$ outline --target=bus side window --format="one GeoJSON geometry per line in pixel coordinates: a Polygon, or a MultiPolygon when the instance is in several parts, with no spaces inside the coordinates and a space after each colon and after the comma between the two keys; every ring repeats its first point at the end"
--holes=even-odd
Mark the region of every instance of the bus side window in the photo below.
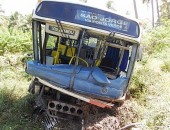
{"type": "Polygon", "coordinates": [[[54,50],[56,50],[57,46],[56,47],[56,43],[58,39],[58,37],[50,35],[48,35],[48,37],[46,45],[46,64],[48,65],[52,65],[54,61],[55,57],[53,56],[54,54],[54,50]]]}
{"type": "Polygon", "coordinates": [[[105,72],[115,73],[115,71],[117,67],[119,60],[119,55],[120,49],[119,48],[115,48],[108,46],[107,53],[106,51],[106,56],[103,58],[99,67],[105,72]]]}

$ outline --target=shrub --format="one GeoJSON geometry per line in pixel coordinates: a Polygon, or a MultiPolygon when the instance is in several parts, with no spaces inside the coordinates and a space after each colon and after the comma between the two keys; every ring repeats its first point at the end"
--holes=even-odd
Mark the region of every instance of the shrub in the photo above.
{"type": "Polygon", "coordinates": [[[10,30],[6,29],[0,29],[1,30],[0,33],[0,53],[1,55],[5,53],[6,52],[16,53],[17,52],[27,52],[32,50],[32,44],[31,31],[23,32],[22,30],[16,29],[14,28],[11,34],[10,30]]]}
{"type": "Polygon", "coordinates": [[[145,51],[146,50],[148,54],[156,54],[162,52],[165,48],[169,48],[170,46],[169,41],[170,43],[170,23],[168,22],[167,21],[166,25],[162,25],[157,27],[153,29],[148,33],[144,34],[143,38],[142,39],[142,43],[145,47],[145,51]]]}
{"type": "Polygon", "coordinates": [[[163,65],[161,66],[161,70],[165,72],[170,72],[170,61],[165,61],[163,65]]]}
{"type": "Polygon", "coordinates": [[[1,16],[2,18],[0,22],[0,55],[2,55],[7,52],[12,53],[20,52],[24,52],[31,51],[32,49],[32,45],[31,26],[31,15],[26,16],[22,16],[20,13],[16,12],[15,13],[8,17],[9,16],[1,16]]]}

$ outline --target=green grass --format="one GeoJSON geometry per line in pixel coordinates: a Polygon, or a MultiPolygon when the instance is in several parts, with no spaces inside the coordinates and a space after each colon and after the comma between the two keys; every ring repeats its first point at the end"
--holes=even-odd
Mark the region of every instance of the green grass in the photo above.
{"type": "Polygon", "coordinates": [[[142,61],[136,64],[134,73],[132,79],[130,89],[130,93],[133,98],[138,104],[138,108],[140,109],[139,114],[141,114],[140,120],[137,121],[144,123],[146,127],[145,129],[152,130],[158,129],[159,130],[168,130],[170,125],[170,101],[170,67],[170,40],[169,38],[170,34],[170,30],[162,27],[158,27],[158,28],[152,31],[148,34],[147,35],[143,41],[145,46],[144,47],[144,56],[142,61]]]}
{"type": "Polygon", "coordinates": [[[161,69],[163,61],[158,61],[158,59],[152,58],[147,63],[146,65],[141,67],[142,68],[136,68],[133,76],[130,88],[130,92],[133,98],[135,99],[138,104],[138,108],[136,108],[141,110],[137,112],[141,115],[140,117],[141,119],[137,121],[140,122],[144,123],[147,127],[147,129],[152,130],[159,128],[160,130],[164,129],[168,129],[170,117],[170,86],[170,78],[169,80],[170,74],[166,71],[162,71],[162,69],[161,69]]]}
{"type": "MultiPolygon", "coordinates": [[[[27,130],[37,130],[39,129],[39,125],[32,122],[32,108],[31,103],[33,99],[32,95],[27,92],[31,77],[24,72],[24,69],[21,63],[23,63],[22,62],[18,60],[18,62],[12,62],[11,64],[7,61],[9,57],[10,57],[11,62],[13,59],[9,55],[5,57],[0,56],[2,62],[7,64],[1,64],[0,69],[0,77],[1,75],[0,84],[0,128],[3,130],[22,130],[20,129],[27,130]]],[[[19,60],[20,59],[20,55],[16,56],[19,60]]]]}
{"type": "Polygon", "coordinates": [[[165,72],[170,72],[170,61],[165,61],[163,65],[161,66],[161,70],[165,72]]]}

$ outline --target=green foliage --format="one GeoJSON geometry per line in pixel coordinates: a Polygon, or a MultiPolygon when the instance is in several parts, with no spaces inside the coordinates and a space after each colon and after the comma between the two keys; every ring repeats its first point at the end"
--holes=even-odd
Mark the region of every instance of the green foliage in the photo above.
{"type": "Polygon", "coordinates": [[[166,117],[166,113],[162,112],[159,112],[154,115],[153,116],[152,120],[151,120],[147,122],[147,127],[148,125],[151,129],[153,126],[157,126],[162,128],[163,130],[163,124],[164,126],[163,121],[163,119],[164,121],[166,117]]]}
{"type": "Polygon", "coordinates": [[[15,13],[11,15],[8,19],[9,23],[8,24],[8,29],[15,28],[16,27],[24,31],[24,33],[27,29],[27,31],[31,28],[31,24],[32,18],[31,20],[31,15],[28,15],[24,16],[18,12],[15,12],[15,13]]]}
{"type": "Polygon", "coordinates": [[[148,75],[148,72],[149,71],[148,68],[144,67],[136,71],[132,77],[132,78],[129,91],[132,97],[137,99],[140,101],[138,102],[146,103],[146,95],[148,94],[148,90],[147,85],[148,85],[146,81],[150,79],[150,75],[148,75]],[[143,75],[146,74],[147,74],[147,75],[143,75]]]}
{"type": "Polygon", "coordinates": [[[169,15],[170,9],[170,2],[169,4],[168,0],[162,0],[162,5],[160,6],[161,18],[161,22],[166,21],[164,20],[168,21],[166,20],[170,19],[170,13],[169,15]]]}
{"type": "Polygon", "coordinates": [[[54,48],[55,46],[54,42],[55,44],[57,40],[57,37],[55,36],[49,36],[47,46],[47,48],[54,48]]]}
{"type": "Polygon", "coordinates": [[[107,8],[112,10],[115,11],[117,10],[113,7],[114,1],[113,0],[109,0],[106,4],[106,6],[107,8]]]}
{"type": "Polygon", "coordinates": [[[10,28],[9,30],[1,27],[0,32],[0,53],[1,55],[5,53],[6,52],[16,53],[17,52],[27,52],[32,50],[32,42],[31,33],[30,31],[26,32],[23,32],[22,30],[14,28],[11,30],[10,28]]]}
{"type": "Polygon", "coordinates": [[[165,61],[163,65],[161,66],[161,70],[165,72],[170,72],[170,61],[165,61]]]}
{"type": "Polygon", "coordinates": [[[3,16],[0,22],[0,55],[2,55],[7,52],[13,53],[20,52],[27,52],[32,50],[32,44],[31,27],[31,15],[23,16],[17,12],[16,12],[9,17],[3,16]]]}
{"type": "Polygon", "coordinates": [[[170,46],[170,22],[166,22],[165,24],[157,27],[153,29],[148,33],[145,34],[143,38],[142,42],[145,47],[145,49],[148,54],[152,54],[154,55],[161,52],[167,48],[169,48],[170,46]]]}
{"type": "Polygon", "coordinates": [[[144,49],[143,60],[135,66],[135,70],[133,75],[132,78],[129,91],[130,91],[131,96],[139,102],[139,108],[143,107],[143,114],[141,118],[143,118],[144,119],[139,122],[145,122],[148,129],[168,129],[169,122],[170,118],[169,110],[170,90],[169,85],[170,87],[170,79],[169,81],[170,73],[170,39],[170,21],[166,21],[163,25],[157,27],[150,30],[143,36],[142,40],[142,44],[144,49]],[[142,106],[144,105],[145,107],[142,106]]]}
{"type": "Polygon", "coordinates": [[[159,89],[160,88],[166,92],[167,90],[167,86],[169,86],[170,84],[169,80],[166,80],[166,77],[169,77],[168,72],[170,72],[170,30],[170,21],[166,21],[164,24],[151,30],[149,31],[151,32],[146,33],[142,40],[142,44],[144,45],[144,60],[141,62],[143,67],[148,67],[146,68],[150,69],[142,74],[142,73],[139,75],[145,75],[145,78],[144,76],[143,80],[145,84],[148,88],[149,90],[149,94],[146,94],[145,98],[146,96],[150,94],[153,95],[158,95],[159,89]],[[146,79],[146,78],[149,74],[150,78],[146,79]]]}

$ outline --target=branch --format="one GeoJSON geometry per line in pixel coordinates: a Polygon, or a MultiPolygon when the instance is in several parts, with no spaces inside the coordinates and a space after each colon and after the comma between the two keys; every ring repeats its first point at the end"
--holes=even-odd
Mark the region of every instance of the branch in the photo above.
{"type": "Polygon", "coordinates": [[[132,123],[130,124],[129,124],[121,128],[120,130],[125,130],[130,128],[140,126],[145,124],[141,123],[132,123]]]}

